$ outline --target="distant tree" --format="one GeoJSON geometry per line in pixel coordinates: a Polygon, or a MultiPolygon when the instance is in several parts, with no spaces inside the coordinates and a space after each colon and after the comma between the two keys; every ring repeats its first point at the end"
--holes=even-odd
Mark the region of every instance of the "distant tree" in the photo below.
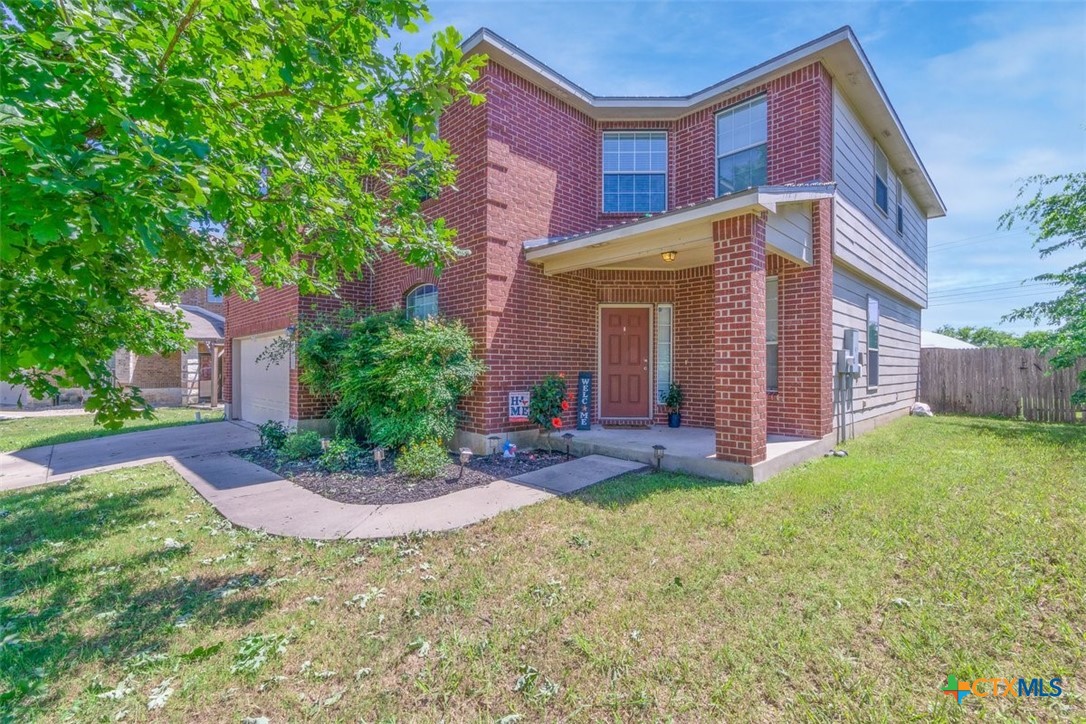
{"type": "Polygon", "coordinates": [[[186,288],[205,287],[252,296],[259,285],[298,285],[304,293],[330,293],[342,277],[356,277],[377,253],[392,252],[411,264],[438,268],[458,254],[453,230],[421,213],[421,203],[455,180],[448,144],[434,138],[438,115],[457,98],[483,99],[468,90],[483,58],[464,58],[454,29],[437,32],[429,49],[412,57],[387,44],[393,31],[412,31],[429,14],[421,0],[334,0],[295,3],[284,0],[185,0],[181,3],[140,0],[0,2],[0,355],[0,380],[27,386],[34,397],[49,397],[61,386],[88,387],[96,420],[115,426],[130,417],[150,414],[142,399],[113,387],[107,362],[121,346],[139,354],[174,351],[184,345],[181,317],[146,304],[147,292],[169,304],[186,288]]]}
{"type": "MultiPolygon", "coordinates": [[[[1027,179],[1019,192],[1019,199],[1028,196],[1028,200],[1005,213],[1000,220],[1001,227],[1009,229],[1017,221],[1024,222],[1035,235],[1034,245],[1043,259],[1062,249],[1086,249],[1086,171],[1052,176],[1039,175],[1027,179]]],[[[1052,353],[1051,363],[1054,368],[1068,368],[1086,356],[1086,258],[1061,271],[1038,275],[1035,280],[1049,283],[1063,290],[1057,298],[1017,309],[1004,317],[1004,321],[1031,320],[1035,325],[1046,324],[1053,327],[1052,331],[1038,333],[1033,344],[1043,350],[1052,353]]],[[[1078,378],[1080,386],[1072,396],[1074,402],[1086,405],[1086,370],[1078,378]]]]}
{"type": "Polygon", "coordinates": [[[943,325],[935,330],[936,333],[941,334],[961,340],[980,347],[1021,347],[1021,338],[1009,332],[1002,331],[986,326],[975,327],[971,326],[954,327],[950,325],[943,325]]]}

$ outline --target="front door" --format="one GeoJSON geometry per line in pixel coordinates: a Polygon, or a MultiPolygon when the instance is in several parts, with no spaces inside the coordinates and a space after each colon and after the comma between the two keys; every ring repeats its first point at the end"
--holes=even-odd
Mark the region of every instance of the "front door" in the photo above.
{"type": "Polygon", "coordinates": [[[601,418],[651,418],[650,402],[649,355],[649,331],[650,307],[602,307],[601,312],[601,418]]]}

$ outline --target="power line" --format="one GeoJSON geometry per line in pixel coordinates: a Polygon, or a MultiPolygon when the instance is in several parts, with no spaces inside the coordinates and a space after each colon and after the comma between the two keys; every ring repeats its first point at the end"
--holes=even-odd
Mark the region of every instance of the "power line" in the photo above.
{"type": "Polygon", "coordinates": [[[967,242],[978,242],[992,237],[1005,235],[1012,233],[1011,230],[998,230],[993,232],[989,232],[984,234],[947,241],[943,241],[929,245],[929,249],[936,249],[963,244],[967,242]]]}
{"type": "Polygon", "coordinates": [[[1020,299],[1033,299],[1037,301],[1045,301],[1039,298],[1040,294],[1038,291],[1033,293],[1014,295],[1006,295],[986,297],[939,300],[929,304],[929,308],[934,307],[973,304],[978,303],[1004,301],[1020,299]]]}
{"type": "Polygon", "coordinates": [[[1018,291],[1043,287],[1050,286],[1049,282],[1030,282],[1026,283],[1015,283],[999,285],[981,286],[934,292],[929,293],[929,298],[946,298],[979,295],[985,295],[1000,292],[1012,293],[1018,291]]]}

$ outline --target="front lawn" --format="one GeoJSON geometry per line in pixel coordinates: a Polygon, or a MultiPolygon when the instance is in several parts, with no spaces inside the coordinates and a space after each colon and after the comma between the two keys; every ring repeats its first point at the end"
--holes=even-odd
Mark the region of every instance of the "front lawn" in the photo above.
{"type": "MultiPolygon", "coordinates": [[[[154,420],[139,419],[127,421],[121,429],[110,430],[94,424],[92,414],[31,417],[12,419],[0,419],[0,452],[9,452],[46,445],[50,445],[129,432],[135,430],[146,430],[194,423],[197,410],[189,408],[164,408],[156,408],[154,420]]],[[[223,416],[222,410],[199,410],[205,421],[221,421],[223,416]]]]}
{"type": "Polygon", "coordinates": [[[149,719],[235,721],[263,715],[271,720],[496,720],[516,713],[528,720],[963,720],[967,717],[1054,720],[1086,717],[1086,428],[941,417],[905,419],[851,443],[849,458],[821,459],[758,486],[722,486],[679,475],[633,475],[494,519],[453,534],[376,542],[317,543],[280,539],[232,528],[164,464],[101,474],[61,486],[0,494],[0,717],[56,720],[149,719]],[[1062,677],[1064,695],[1058,698],[965,698],[961,706],[939,692],[949,673],[965,681],[981,677],[1062,677]]]}

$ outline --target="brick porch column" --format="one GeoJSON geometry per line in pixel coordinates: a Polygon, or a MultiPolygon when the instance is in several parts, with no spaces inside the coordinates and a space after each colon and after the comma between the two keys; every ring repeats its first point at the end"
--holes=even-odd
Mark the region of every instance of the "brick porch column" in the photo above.
{"type": "Polygon", "coordinates": [[[748,214],[714,222],[714,356],[716,456],[725,460],[747,464],[762,462],[766,454],[765,278],[765,218],[763,214],[748,214]]]}

